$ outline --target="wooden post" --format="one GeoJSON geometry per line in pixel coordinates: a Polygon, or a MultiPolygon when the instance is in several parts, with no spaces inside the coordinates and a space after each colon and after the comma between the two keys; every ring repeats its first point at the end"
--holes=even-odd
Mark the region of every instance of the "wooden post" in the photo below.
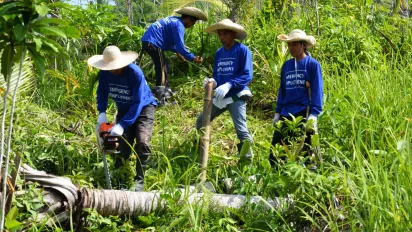
{"type": "Polygon", "coordinates": [[[202,133],[201,138],[200,144],[201,160],[200,159],[202,172],[201,175],[201,180],[202,182],[206,180],[206,173],[208,162],[208,155],[210,139],[210,123],[212,104],[212,102],[213,82],[208,82],[205,88],[204,102],[203,109],[203,116],[202,127],[204,128],[201,133],[202,133]]]}

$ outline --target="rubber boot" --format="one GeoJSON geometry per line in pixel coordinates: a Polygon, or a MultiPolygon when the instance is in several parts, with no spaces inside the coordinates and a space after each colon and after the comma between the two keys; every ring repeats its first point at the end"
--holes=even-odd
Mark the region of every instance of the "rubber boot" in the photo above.
{"type": "Polygon", "coordinates": [[[237,145],[238,151],[241,156],[240,158],[243,160],[247,160],[250,161],[252,160],[254,156],[251,146],[251,141],[247,140],[249,144],[247,146],[250,148],[246,151],[242,151],[242,148],[245,149],[247,149],[246,147],[244,148],[243,147],[245,145],[245,141],[243,141],[238,144],[237,145]]]}
{"type": "MultiPolygon", "coordinates": [[[[169,87],[165,86],[156,86],[152,88],[152,92],[153,94],[157,100],[157,101],[160,106],[170,104],[167,102],[174,94],[169,87]]],[[[171,104],[173,104],[172,102],[171,104]]]]}
{"type": "Polygon", "coordinates": [[[151,154],[149,153],[142,153],[138,155],[138,159],[136,161],[136,175],[135,180],[136,182],[134,187],[134,191],[143,191],[144,182],[144,178],[145,172],[147,168],[148,159],[151,154]]]}

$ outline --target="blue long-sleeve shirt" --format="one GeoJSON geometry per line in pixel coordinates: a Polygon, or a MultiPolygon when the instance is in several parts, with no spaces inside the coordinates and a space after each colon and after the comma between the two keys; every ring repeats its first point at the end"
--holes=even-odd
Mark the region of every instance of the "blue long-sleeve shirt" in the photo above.
{"type": "Polygon", "coordinates": [[[115,102],[118,109],[119,115],[125,115],[117,122],[124,128],[126,128],[134,123],[144,107],[150,104],[156,106],[157,104],[144,77],[142,70],[135,64],[132,63],[125,67],[123,75],[114,75],[108,71],[100,70],[99,75],[99,82],[97,90],[97,108],[100,113],[107,111],[108,97],[112,98],[115,102]]]}
{"type": "Polygon", "coordinates": [[[184,56],[185,59],[191,61],[194,59],[195,55],[191,53],[185,48],[184,41],[184,36],[185,28],[182,21],[181,17],[171,16],[159,20],[151,25],[146,31],[141,39],[142,42],[148,42],[165,51],[171,50],[171,51],[179,53],[184,56]]]}
{"type": "Polygon", "coordinates": [[[281,114],[283,116],[289,116],[289,113],[294,115],[304,110],[309,106],[310,108],[310,113],[316,116],[321,113],[322,109],[323,87],[322,71],[319,62],[310,56],[306,56],[304,59],[297,61],[297,65],[295,70],[295,58],[286,61],[282,67],[281,74],[281,81],[277,101],[276,112],[281,114]],[[306,81],[310,82],[311,100],[309,97],[309,90],[306,86],[306,81]]]}
{"type": "Polygon", "coordinates": [[[253,73],[252,54],[247,46],[238,42],[234,42],[236,43],[228,50],[222,47],[216,51],[213,72],[213,77],[217,83],[217,87],[224,84],[228,82],[231,84],[231,88],[229,92],[225,95],[225,98],[230,97],[242,91],[242,90],[249,89],[247,86],[252,79],[253,73]]]}

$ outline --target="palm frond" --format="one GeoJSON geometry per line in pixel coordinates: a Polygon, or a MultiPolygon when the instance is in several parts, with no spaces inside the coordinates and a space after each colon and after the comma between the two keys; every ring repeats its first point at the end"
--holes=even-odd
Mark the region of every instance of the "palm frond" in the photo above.
{"type": "MultiPolygon", "coordinates": [[[[22,66],[22,70],[21,77],[17,92],[19,96],[25,93],[27,93],[33,90],[36,84],[35,77],[33,70],[33,65],[28,56],[26,56],[22,66]]],[[[13,68],[10,81],[10,85],[9,96],[10,98],[16,87],[17,80],[19,72],[18,67],[19,69],[19,67],[18,63],[16,63],[13,68]]],[[[0,96],[3,97],[7,87],[7,83],[4,77],[1,73],[0,76],[0,96]]],[[[3,102],[1,100],[0,102],[0,106],[2,106],[3,102]]]]}

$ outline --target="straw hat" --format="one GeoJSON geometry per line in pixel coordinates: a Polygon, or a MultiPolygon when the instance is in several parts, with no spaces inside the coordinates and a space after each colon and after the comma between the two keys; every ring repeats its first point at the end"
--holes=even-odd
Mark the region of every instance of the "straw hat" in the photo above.
{"type": "Polygon", "coordinates": [[[217,34],[217,30],[231,30],[236,32],[236,39],[243,40],[247,37],[247,33],[245,29],[240,25],[233,22],[229,19],[225,19],[221,21],[210,26],[205,29],[205,32],[217,34]]]}
{"type": "Polygon", "coordinates": [[[97,68],[103,70],[112,70],[119,69],[128,65],[134,61],[138,56],[139,55],[135,52],[121,52],[119,48],[116,46],[109,46],[104,49],[103,54],[104,55],[95,55],[88,59],[88,63],[89,65],[97,68]]]}
{"type": "Polygon", "coordinates": [[[282,34],[278,36],[278,40],[279,39],[285,42],[289,42],[304,41],[307,43],[307,47],[309,48],[315,45],[316,41],[316,40],[313,36],[309,36],[303,31],[299,29],[295,29],[290,32],[289,35],[286,35],[282,34]]]}
{"type": "Polygon", "coordinates": [[[193,7],[184,7],[173,11],[179,14],[186,15],[188,15],[196,18],[203,21],[207,21],[208,19],[205,13],[203,13],[200,9],[193,7]]]}

